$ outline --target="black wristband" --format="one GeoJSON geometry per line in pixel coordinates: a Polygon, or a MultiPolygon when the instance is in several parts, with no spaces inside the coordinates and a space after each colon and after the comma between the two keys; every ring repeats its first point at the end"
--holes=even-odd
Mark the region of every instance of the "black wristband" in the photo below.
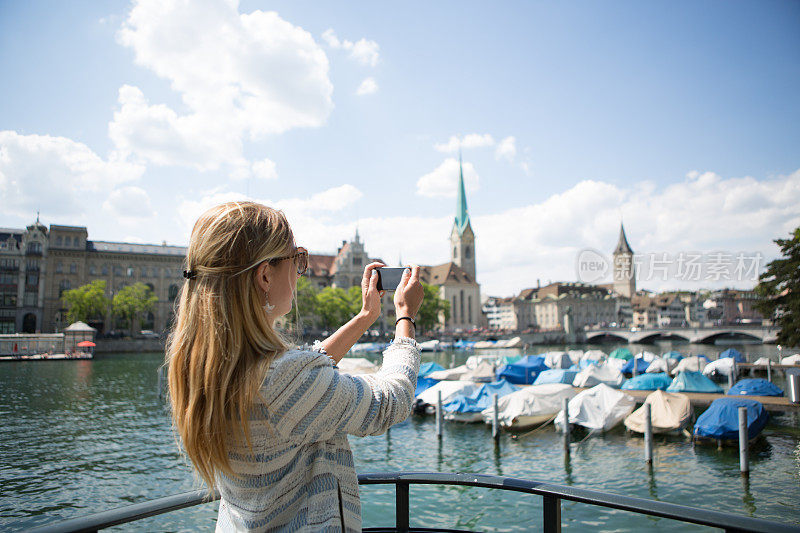
{"type": "Polygon", "coordinates": [[[411,322],[415,329],[416,324],[413,318],[408,316],[404,316],[397,319],[395,325],[400,324],[398,323],[402,320],[407,320],[411,322]]]}

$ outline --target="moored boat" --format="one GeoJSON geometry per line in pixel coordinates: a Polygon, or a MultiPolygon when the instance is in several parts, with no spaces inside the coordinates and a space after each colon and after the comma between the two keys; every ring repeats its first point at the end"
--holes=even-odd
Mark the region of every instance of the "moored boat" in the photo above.
{"type": "MultiPolygon", "coordinates": [[[[556,383],[542,385],[535,385],[524,388],[498,399],[498,420],[501,427],[510,431],[520,431],[546,422],[552,419],[562,408],[563,399],[573,399],[577,393],[571,385],[556,383]]],[[[487,424],[491,424],[494,416],[494,406],[490,405],[480,413],[487,424]]]]}
{"type": "MultiPolygon", "coordinates": [[[[680,432],[690,423],[692,415],[692,409],[690,401],[686,395],[678,393],[668,393],[661,390],[657,390],[647,396],[645,403],[651,406],[651,425],[653,433],[667,433],[680,432]]],[[[625,426],[632,431],[639,433],[645,433],[645,407],[643,405],[626,417],[624,421],[625,426]]]]}
{"type": "MultiPolygon", "coordinates": [[[[568,404],[569,414],[569,423],[582,426],[592,432],[600,432],[610,430],[625,419],[633,410],[635,406],[634,398],[618,390],[613,389],[605,384],[600,384],[590,389],[585,390],[576,395],[568,404]]],[[[561,431],[565,431],[565,416],[562,409],[555,418],[556,427],[561,431]]]]}
{"type": "Polygon", "coordinates": [[[755,400],[743,397],[730,396],[714,400],[708,409],[699,416],[694,426],[693,436],[698,440],[702,441],[708,439],[721,442],[730,441],[739,441],[739,407],[745,407],[747,412],[747,431],[749,440],[756,438],[765,427],[768,419],[768,413],[762,404],[755,400]]]}

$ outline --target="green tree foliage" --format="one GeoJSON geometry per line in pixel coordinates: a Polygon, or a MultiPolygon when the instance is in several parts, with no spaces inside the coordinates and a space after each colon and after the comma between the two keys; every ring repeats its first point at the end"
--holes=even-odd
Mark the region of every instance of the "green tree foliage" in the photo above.
{"type": "Polygon", "coordinates": [[[328,329],[335,329],[347,322],[353,316],[352,307],[352,299],[349,291],[336,287],[326,287],[317,294],[316,303],[317,316],[319,317],[322,326],[328,329]]]}
{"type": "Polygon", "coordinates": [[[113,313],[131,324],[144,313],[149,312],[153,310],[158,299],[148,285],[138,282],[134,284],[124,287],[114,295],[112,304],[113,308],[113,313]]]}
{"type": "Polygon", "coordinates": [[[424,294],[424,298],[416,319],[416,323],[420,333],[432,330],[439,324],[440,313],[443,313],[446,321],[450,316],[450,303],[444,299],[440,297],[439,287],[423,283],[424,294]]]}
{"type": "Polygon", "coordinates": [[[777,339],[780,344],[791,347],[800,345],[800,226],[794,230],[791,239],[777,239],[773,241],[780,247],[783,257],[772,261],[767,265],[766,270],[759,278],[759,283],[755,289],[760,298],[755,307],[767,318],[773,318],[781,329],[777,339]]]}
{"type": "MultiPolygon", "coordinates": [[[[307,277],[303,276],[298,279],[295,291],[297,314],[300,318],[300,323],[308,325],[313,324],[318,313],[317,304],[317,297],[319,292],[312,284],[307,277]]],[[[290,313],[286,318],[289,324],[295,324],[296,317],[295,313],[290,313]]]]}
{"type": "Polygon", "coordinates": [[[67,308],[67,322],[72,323],[78,321],[87,321],[94,318],[103,317],[110,304],[110,300],[105,295],[107,285],[105,280],[95,280],[95,281],[72,290],[65,291],[61,298],[62,301],[67,308]]]}

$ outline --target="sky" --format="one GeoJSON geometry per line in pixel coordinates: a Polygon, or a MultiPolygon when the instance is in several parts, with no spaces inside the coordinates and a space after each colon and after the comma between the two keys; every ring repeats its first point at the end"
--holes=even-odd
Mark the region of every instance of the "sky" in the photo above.
{"type": "Polygon", "coordinates": [[[369,255],[394,263],[440,264],[450,259],[449,236],[455,214],[460,149],[476,249],[477,277],[484,295],[509,296],[540,281],[610,281],[608,262],[623,223],[637,263],[638,287],[653,290],[752,287],[758,272],[780,252],[772,240],[785,237],[800,224],[800,7],[797,1],[413,2],[408,3],[198,0],[68,2],[0,0],[0,226],[22,228],[40,215],[42,223],[87,226],[90,239],[186,245],[194,222],[204,210],[222,201],[250,198],[285,211],[299,243],[315,253],[332,253],[358,229],[369,255]],[[686,271],[689,257],[703,268],[686,271]],[[587,254],[603,265],[592,270],[587,254]]]}

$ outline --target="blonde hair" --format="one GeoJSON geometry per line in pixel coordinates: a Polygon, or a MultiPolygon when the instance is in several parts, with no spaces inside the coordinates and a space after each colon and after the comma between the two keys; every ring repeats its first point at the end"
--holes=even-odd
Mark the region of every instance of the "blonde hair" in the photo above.
{"type": "Polygon", "coordinates": [[[294,239],[284,213],[253,202],[228,202],[206,211],[194,225],[186,258],[186,270],[194,272],[195,278],[186,280],[180,292],[175,325],[167,342],[166,359],[173,423],[186,454],[209,489],[213,488],[217,473],[233,474],[227,454],[227,439],[242,439],[251,446],[247,412],[257,395],[271,361],[288,348],[288,341],[274,329],[263,308],[263,293],[254,280],[258,265],[284,255],[294,239]]]}

